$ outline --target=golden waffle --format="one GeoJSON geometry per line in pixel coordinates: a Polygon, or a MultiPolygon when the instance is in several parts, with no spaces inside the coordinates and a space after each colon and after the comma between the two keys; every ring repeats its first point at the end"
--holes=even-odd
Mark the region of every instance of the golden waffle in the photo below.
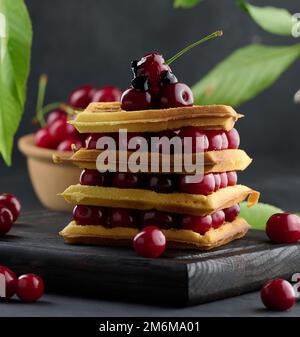
{"type": "MultiPolygon", "coordinates": [[[[236,150],[228,149],[229,150],[213,151],[209,151],[204,153],[204,173],[215,172],[221,172],[245,170],[251,162],[252,160],[246,153],[245,151],[237,149],[236,150]]],[[[72,155],[72,157],[67,159],[65,158],[58,158],[57,155],[54,159],[55,162],[59,162],[61,160],[67,160],[72,162],[76,165],[81,168],[90,169],[96,169],[96,162],[98,155],[102,152],[101,150],[87,149],[80,149],[72,155]]],[[[170,155],[170,173],[174,173],[174,156],[170,155]]],[[[151,154],[145,154],[147,158],[148,166],[148,172],[150,172],[151,158],[151,154]]],[[[186,173],[190,174],[195,172],[185,172],[183,164],[182,166],[183,170],[176,173],[186,173]]],[[[118,163],[119,153],[117,150],[116,155],[116,161],[118,163]]],[[[162,163],[162,156],[163,155],[159,154],[159,162],[162,163]]],[[[129,157],[133,153],[128,151],[126,156],[129,157]]],[[[195,162],[195,155],[193,155],[193,162],[195,162]]],[[[160,172],[162,172],[161,164],[160,166],[160,172]]],[[[112,167],[114,164],[112,161],[111,163],[112,167]]]]}
{"type": "MultiPolygon", "coordinates": [[[[211,229],[202,235],[191,230],[179,229],[164,229],[162,230],[166,237],[168,248],[208,250],[225,244],[239,238],[243,237],[247,232],[250,227],[246,221],[242,218],[238,217],[231,223],[228,222],[217,229],[211,229]]],[[[64,238],[65,242],[72,244],[86,244],[107,245],[111,246],[116,245],[121,245],[132,246],[132,240],[136,234],[140,231],[138,228],[119,227],[111,228],[106,228],[102,226],[83,226],[77,225],[75,221],[73,221],[59,233],[64,238]]]]}
{"type": "Polygon", "coordinates": [[[127,129],[128,132],[157,132],[172,129],[178,129],[187,126],[198,126],[205,130],[231,130],[238,118],[242,117],[232,107],[224,105],[196,106],[172,108],[166,109],[160,109],[132,111],[125,111],[120,109],[120,103],[114,102],[106,103],[90,103],[88,107],[82,112],[77,115],[75,119],[70,122],[80,133],[117,132],[121,129],[127,129]]]}
{"type": "Polygon", "coordinates": [[[157,193],[153,191],[140,189],[123,189],[112,187],[88,186],[76,184],[78,185],[72,185],[65,190],[62,194],[66,201],[73,204],[80,204],[93,206],[116,207],[144,210],[155,209],[162,211],[196,215],[205,215],[214,213],[214,212],[231,206],[247,198],[249,206],[256,204],[260,193],[242,185],[237,185],[223,188],[207,196],[203,195],[180,193],[173,193],[167,194],[161,193],[157,193]]]}

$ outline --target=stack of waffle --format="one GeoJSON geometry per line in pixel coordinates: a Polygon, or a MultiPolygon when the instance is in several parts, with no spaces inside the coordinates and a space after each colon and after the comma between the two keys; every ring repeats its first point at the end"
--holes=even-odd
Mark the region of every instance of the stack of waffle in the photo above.
{"type": "MultiPolygon", "coordinates": [[[[167,240],[168,247],[197,249],[204,250],[214,248],[244,236],[250,227],[245,220],[238,216],[214,224],[211,220],[220,211],[226,212],[245,199],[248,199],[248,205],[253,206],[259,198],[259,193],[243,185],[234,183],[221,187],[219,183],[211,193],[199,194],[193,194],[184,192],[179,188],[177,183],[173,183],[173,190],[162,193],[149,186],[148,182],[153,173],[136,173],[139,177],[139,185],[127,186],[119,182],[119,187],[114,176],[119,173],[100,173],[92,170],[97,170],[96,159],[104,150],[97,149],[93,141],[101,136],[115,134],[121,129],[126,129],[128,133],[151,135],[158,135],[167,130],[179,130],[186,127],[199,127],[204,133],[210,130],[221,130],[228,131],[233,128],[240,115],[231,107],[222,105],[214,106],[196,106],[177,108],[137,111],[122,111],[119,103],[92,103],[71,122],[80,133],[91,134],[90,141],[87,147],[76,151],[70,159],[73,163],[83,169],[83,174],[94,172],[99,177],[99,181],[94,183],[81,181],[81,184],[73,185],[66,189],[62,195],[66,201],[80,207],[83,213],[80,221],[76,221],[76,217],[59,233],[67,243],[113,245],[131,245],[132,240],[142,227],[148,224],[162,228],[167,240]],[[124,223],[115,221],[116,215],[120,209],[125,210],[132,221],[124,223]],[[96,211],[101,215],[100,219],[94,222],[81,220],[96,211]],[[205,229],[196,223],[204,224],[206,220],[208,224],[205,229]],[[173,219],[168,222],[162,219],[173,219]],[[105,179],[100,178],[105,174],[105,179]]],[[[250,164],[251,160],[243,150],[237,149],[212,150],[204,151],[204,173],[213,175],[214,177],[243,170],[250,164]]],[[[160,175],[169,175],[173,181],[181,180],[186,171],[169,173],[159,172],[154,175],[158,180],[160,175]]]]}

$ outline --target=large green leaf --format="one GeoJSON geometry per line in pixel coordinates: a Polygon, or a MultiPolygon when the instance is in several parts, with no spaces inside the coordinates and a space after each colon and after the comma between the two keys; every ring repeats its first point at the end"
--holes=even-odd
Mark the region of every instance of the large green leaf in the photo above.
{"type": "Polygon", "coordinates": [[[295,25],[295,20],[289,11],[285,9],[267,6],[265,7],[260,7],[254,6],[250,4],[245,1],[238,1],[239,5],[247,12],[260,27],[269,32],[275,34],[292,36],[292,30],[294,23],[295,25]]]}
{"type": "Polygon", "coordinates": [[[26,92],[26,85],[29,72],[30,62],[30,55],[32,39],[32,30],[30,18],[23,0],[0,0],[0,152],[8,165],[11,165],[11,155],[13,142],[13,138],[18,128],[24,107],[26,92]]]}
{"type": "Polygon", "coordinates": [[[203,0],[174,0],[174,7],[177,8],[191,8],[195,6],[203,0]]]}
{"type": "Polygon", "coordinates": [[[271,205],[262,203],[259,203],[250,208],[247,207],[247,202],[243,202],[239,204],[241,208],[240,216],[244,218],[252,227],[257,229],[264,230],[265,228],[266,223],[270,216],[276,213],[280,213],[284,212],[281,209],[271,205]]]}
{"type": "Polygon", "coordinates": [[[300,44],[284,47],[267,46],[258,44],[254,44],[237,50],[230,55],[209,72],[209,73],[192,87],[196,104],[226,104],[236,106],[244,102],[249,100],[270,86],[300,55],[300,44]]]}

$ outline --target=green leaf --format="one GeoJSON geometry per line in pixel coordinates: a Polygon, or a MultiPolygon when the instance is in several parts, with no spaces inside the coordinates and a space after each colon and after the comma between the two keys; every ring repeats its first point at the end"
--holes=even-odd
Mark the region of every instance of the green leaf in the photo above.
{"type": "Polygon", "coordinates": [[[30,62],[30,55],[32,39],[32,30],[30,18],[23,0],[0,0],[0,94],[0,152],[8,165],[11,165],[11,158],[13,139],[19,125],[24,107],[26,94],[26,85],[29,72],[30,62]]]}
{"type": "Polygon", "coordinates": [[[236,106],[249,100],[273,84],[278,78],[300,55],[300,44],[286,47],[267,46],[258,44],[254,44],[249,46],[238,49],[230,55],[209,72],[208,74],[192,87],[196,104],[226,104],[236,106]]]}
{"type": "Polygon", "coordinates": [[[174,0],[174,7],[177,8],[191,8],[195,6],[203,0],[174,0]]]}
{"type": "Polygon", "coordinates": [[[270,216],[276,213],[280,213],[284,212],[281,209],[271,205],[262,203],[259,203],[250,208],[247,207],[247,202],[243,202],[239,204],[241,208],[240,216],[244,218],[252,227],[253,228],[257,229],[264,230],[265,228],[266,223],[270,216]]]}
{"type": "Polygon", "coordinates": [[[294,23],[295,25],[295,20],[289,11],[285,9],[267,6],[265,7],[260,7],[254,6],[244,1],[238,1],[240,7],[246,11],[261,28],[268,32],[279,35],[285,35],[292,36],[292,30],[294,23]]]}

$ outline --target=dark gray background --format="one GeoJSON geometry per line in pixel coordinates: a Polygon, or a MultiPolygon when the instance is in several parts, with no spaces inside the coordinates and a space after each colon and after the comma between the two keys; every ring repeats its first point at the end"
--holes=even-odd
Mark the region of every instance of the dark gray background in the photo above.
{"type": "MultiPolygon", "coordinates": [[[[173,9],[172,0],[42,0],[26,0],[32,18],[34,33],[31,74],[29,82],[26,112],[21,125],[20,135],[31,130],[30,119],[34,113],[38,76],[45,71],[49,76],[49,84],[47,94],[47,102],[65,100],[71,90],[87,82],[99,87],[108,84],[115,84],[124,89],[128,86],[131,78],[130,61],[142,56],[150,51],[159,50],[168,58],[183,47],[205,35],[218,29],[224,29],[224,37],[210,42],[195,49],[173,65],[173,70],[181,80],[191,85],[207,73],[212,67],[237,48],[257,41],[272,45],[286,45],[300,42],[300,39],[276,36],[263,31],[241,10],[235,6],[235,0],[207,0],[193,9],[173,9]]],[[[237,125],[242,137],[242,145],[251,153],[268,153],[277,154],[300,150],[298,139],[298,131],[300,123],[300,107],[293,104],[293,94],[300,86],[299,75],[300,61],[297,61],[271,88],[250,102],[238,108],[247,117],[237,125]]],[[[299,2],[295,0],[266,0],[251,2],[258,5],[271,5],[286,7],[293,13],[300,12],[299,2]]]]}

